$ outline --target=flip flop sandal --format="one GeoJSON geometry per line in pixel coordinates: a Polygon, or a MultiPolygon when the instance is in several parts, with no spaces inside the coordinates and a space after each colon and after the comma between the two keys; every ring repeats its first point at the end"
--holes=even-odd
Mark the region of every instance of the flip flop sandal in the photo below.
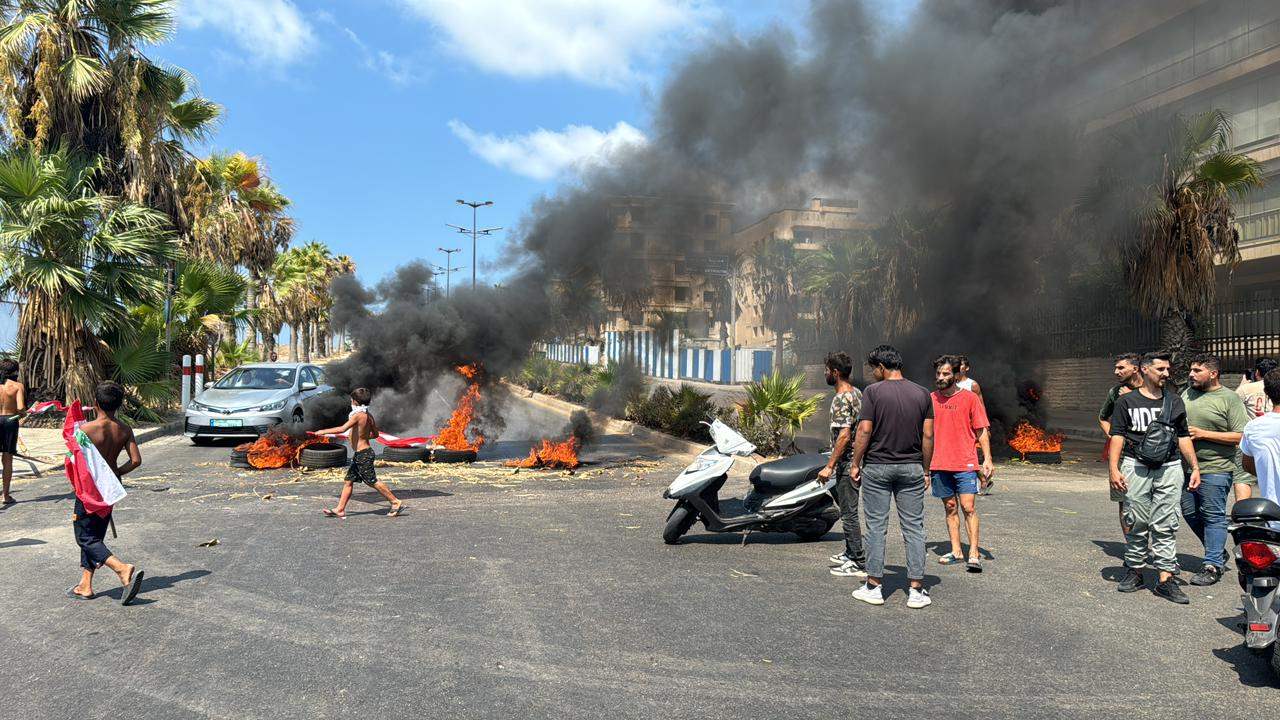
{"type": "Polygon", "coordinates": [[[96,594],[88,596],[83,595],[75,592],[75,585],[66,590],[67,597],[77,600],[91,600],[96,598],[96,594]]]}
{"type": "Polygon", "coordinates": [[[326,517],[330,518],[345,519],[345,513],[338,513],[333,510],[328,508],[323,508],[322,512],[326,517]]]}
{"type": "Polygon", "coordinates": [[[938,563],[942,565],[953,565],[962,562],[961,558],[956,557],[954,553],[950,553],[950,552],[938,558],[938,563]]]}
{"type": "Polygon", "coordinates": [[[397,517],[406,509],[406,505],[402,503],[397,507],[392,507],[387,514],[388,517],[397,517]]]}
{"type": "Polygon", "coordinates": [[[127,605],[134,600],[140,589],[142,581],[145,576],[145,572],[139,569],[135,568],[130,582],[121,598],[121,605],[127,605]]]}
{"type": "Polygon", "coordinates": [[[8,506],[9,505],[15,504],[19,501],[11,498],[2,502],[0,502],[0,505],[8,506]]]}
{"type": "Polygon", "coordinates": [[[982,573],[983,569],[979,559],[971,559],[966,562],[966,571],[970,573],[982,573]]]}

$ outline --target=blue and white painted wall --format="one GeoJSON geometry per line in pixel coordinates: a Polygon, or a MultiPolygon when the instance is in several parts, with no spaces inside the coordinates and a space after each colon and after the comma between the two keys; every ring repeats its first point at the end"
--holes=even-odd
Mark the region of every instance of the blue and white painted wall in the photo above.
{"type": "Polygon", "coordinates": [[[630,358],[647,375],[660,378],[693,380],[716,383],[741,383],[759,380],[773,371],[773,350],[760,348],[714,349],[682,346],[682,339],[677,329],[664,343],[654,330],[606,331],[603,346],[562,343],[546,343],[543,347],[549,359],[567,363],[604,364],[618,363],[630,358]]]}

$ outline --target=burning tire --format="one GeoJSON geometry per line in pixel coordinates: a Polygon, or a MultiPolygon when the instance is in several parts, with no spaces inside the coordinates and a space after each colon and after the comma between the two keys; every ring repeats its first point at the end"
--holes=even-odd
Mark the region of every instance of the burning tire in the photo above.
{"type": "Polygon", "coordinates": [[[477,451],[473,450],[467,450],[459,451],[440,448],[432,451],[431,457],[434,462],[441,463],[469,463],[474,462],[477,458],[477,451]]]}
{"type": "Polygon", "coordinates": [[[1024,458],[1027,462],[1035,464],[1060,464],[1062,461],[1060,451],[1030,451],[1025,454],[1024,458]]]}
{"type": "Polygon", "coordinates": [[[340,446],[333,447],[308,447],[303,449],[300,454],[299,461],[302,466],[311,469],[319,469],[341,467],[347,463],[347,448],[340,446]]]}
{"type": "Polygon", "coordinates": [[[426,448],[420,447],[410,447],[406,448],[394,447],[387,447],[383,452],[381,458],[389,462],[399,462],[403,463],[418,462],[425,462],[429,461],[429,452],[426,448]]]}

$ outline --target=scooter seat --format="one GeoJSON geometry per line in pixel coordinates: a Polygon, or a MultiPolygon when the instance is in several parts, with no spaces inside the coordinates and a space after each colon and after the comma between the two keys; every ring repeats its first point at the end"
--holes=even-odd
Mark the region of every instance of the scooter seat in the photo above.
{"type": "Polygon", "coordinates": [[[1231,520],[1238,522],[1253,520],[1280,521],[1280,505],[1266,498],[1259,497],[1242,500],[1234,504],[1231,514],[1231,520]]]}
{"type": "Polygon", "coordinates": [[[816,477],[819,470],[827,464],[828,456],[824,454],[799,454],[755,466],[748,478],[756,492],[770,495],[774,495],[786,492],[816,477]]]}

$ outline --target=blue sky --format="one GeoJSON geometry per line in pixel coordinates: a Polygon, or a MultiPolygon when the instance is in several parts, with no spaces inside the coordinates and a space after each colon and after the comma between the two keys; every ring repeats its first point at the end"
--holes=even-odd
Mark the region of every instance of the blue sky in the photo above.
{"type": "MultiPolygon", "coordinates": [[[[155,57],[193,72],[202,94],[224,106],[225,114],[209,149],[244,152],[264,158],[272,178],[293,201],[299,242],[318,240],[355,259],[361,279],[372,282],[411,258],[444,264],[438,246],[465,248],[454,257],[466,282],[470,276],[470,241],[448,229],[446,223],[470,225],[470,209],[456,205],[455,199],[492,200],[496,205],[481,210],[480,224],[514,229],[532,201],[617,144],[640,140],[648,130],[652,101],[670,67],[691,49],[725,33],[749,34],[775,22],[802,32],[808,3],[804,0],[766,2],[698,0],[179,0],[179,29],[172,41],[148,51],[155,57]]],[[[505,241],[506,230],[480,242],[480,276],[505,241]]],[[[903,17],[916,0],[879,0],[891,16],[903,17]]],[[[13,330],[2,327],[0,342],[10,342],[13,330]]]]}

